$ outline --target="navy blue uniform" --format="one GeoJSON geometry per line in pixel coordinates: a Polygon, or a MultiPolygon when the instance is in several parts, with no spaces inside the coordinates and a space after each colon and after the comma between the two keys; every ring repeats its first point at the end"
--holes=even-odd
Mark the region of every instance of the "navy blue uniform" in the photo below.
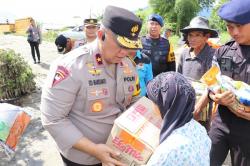
{"type": "MultiPolygon", "coordinates": [[[[227,155],[229,150],[231,155],[232,160],[232,164],[236,166],[250,166],[250,121],[246,120],[242,118],[238,117],[234,114],[225,106],[219,105],[218,110],[214,119],[210,130],[209,135],[212,141],[211,158],[211,166],[217,166],[222,165],[227,155]]],[[[250,46],[242,46],[238,45],[235,41],[230,41],[226,45],[219,48],[215,55],[214,59],[217,60],[223,75],[227,75],[235,80],[242,81],[250,85],[250,46]]]]}
{"type": "Polygon", "coordinates": [[[175,71],[176,66],[175,61],[175,56],[172,48],[168,40],[164,38],[161,37],[157,39],[153,39],[148,36],[144,36],[143,38],[142,36],[142,44],[143,48],[141,52],[147,55],[150,59],[152,64],[153,72],[154,77],[159,74],[163,72],[171,71],[175,71]]]}

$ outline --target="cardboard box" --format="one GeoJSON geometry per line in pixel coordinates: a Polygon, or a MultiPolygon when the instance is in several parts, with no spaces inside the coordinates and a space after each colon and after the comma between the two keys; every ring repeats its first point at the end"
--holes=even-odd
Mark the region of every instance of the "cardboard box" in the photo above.
{"type": "Polygon", "coordinates": [[[108,139],[107,144],[114,149],[121,152],[121,161],[129,166],[134,166],[146,164],[155,149],[159,144],[160,128],[162,121],[160,114],[160,112],[156,110],[156,105],[150,100],[143,96],[140,100],[135,103],[118,118],[115,121],[110,135],[108,139]]]}

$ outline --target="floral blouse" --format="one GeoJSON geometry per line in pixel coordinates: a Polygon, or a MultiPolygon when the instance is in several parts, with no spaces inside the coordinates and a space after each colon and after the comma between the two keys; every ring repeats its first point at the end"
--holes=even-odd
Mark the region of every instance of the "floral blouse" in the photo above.
{"type": "Polygon", "coordinates": [[[211,141],[207,134],[206,130],[199,123],[192,119],[192,120],[183,126],[173,131],[169,137],[162,143],[157,148],[147,164],[147,166],[210,166],[210,159],[209,155],[211,147],[211,141]]]}

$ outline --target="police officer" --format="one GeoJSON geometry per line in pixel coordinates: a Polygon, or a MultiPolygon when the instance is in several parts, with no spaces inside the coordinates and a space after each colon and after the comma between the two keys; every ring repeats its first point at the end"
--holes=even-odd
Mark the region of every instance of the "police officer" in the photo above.
{"type": "Polygon", "coordinates": [[[91,19],[85,19],[84,22],[84,27],[85,37],[87,38],[80,40],[75,40],[66,36],[67,35],[60,35],[56,38],[55,43],[55,44],[57,47],[58,53],[63,54],[65,54],[74,49],[79,47],[80,46],[84,45],[93,41],[97,38],[97,32],[99,28],[100,27],[97,19],[89,18],[91,19]]]}
{"type": "Polygon", "coordinates": [[[56,142],[65,165],[123,165],[117,158],[119,154],[107,146],[105,144],[115,120],[121,112],[125,110],[132,102],[136,101],[140,97],[132,95],[136,88],[135,83],[137,79],[136,69],[130,59],[126,57],[130,49],[137,49],[142,47],[141,42],[138,37],[142,23],[139,18],[129,11],[122,8],[111,6],[107,6],[103,16],[103,26],[97,33],[98,39],[91,43],[80,47],[67,54],[52,66],[49,74],[47,83],[43,89],[41,102],[42,122],[43,126],[47,129],[56,142]]]}
{"type": "Polygon", "coordinates": [[[156,14],[149,15],[147,27],[148,31],[148,35],[142,37],[142,44],[143,46],[142,53],[146,54],[151,60],[153,69],[153,75],[155,76],[163,72],[170,71],[175,71],[175,57],[173,49],[168,40],[160,36],[161,29],[164,25],[163,19],[160,15],[156,14]]]}
{"type": "Polygon", "coordinates": [[[86,38],[86,42],[89,43],[93,41],[97,38],[97,32],[100,27],[97,19],[91,18],[89,19],[85,19],[84,22],[84,29],[86,38]]]}
{"type": "MultiPolygon", "coordinates": [[[[220,105],[213,121],[209,135],[212,141],[211,158],[211,166],[217,166],[222,165],[230,149],[230,156],[231,154],[232,165],[239,166],[250,166],[250,113],[245,112],[245,110],[250,108],[239,104],[237,111],[230,109],[230,105],[235,101],[235,97],[230,90],[222,93],[218,92],[209,92],[209,97],[220,105]]],[[[242,81],[250,85],[250,12],[250,0],[231,0],[219,9],[218,14],[226,23],[228,32],[233,39],[220,48],[219,48],[214,57],[217,61],[221,69],[221,73],[230,77],[236,80],[242,81]]]]}

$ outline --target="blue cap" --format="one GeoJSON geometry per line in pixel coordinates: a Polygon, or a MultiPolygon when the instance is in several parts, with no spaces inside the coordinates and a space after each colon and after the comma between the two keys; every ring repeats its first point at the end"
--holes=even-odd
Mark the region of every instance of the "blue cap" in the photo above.
{"type": "Polygon", "coordinates": [[[229,21],[235,23],[244,25],[245,24],[250,23],[250,0],[232,0],[227,3],[226,3],[219,9],[218,14],[223,20],[229,21]]]}
{"type": "Polygon", "coordinates": [[[163,18],[159,15],[157,14],[153,14],[149,16],[148,19],[148,20],[153,21],[155,21],[159,23],[162,28],[164,24],[163,18]]]}

